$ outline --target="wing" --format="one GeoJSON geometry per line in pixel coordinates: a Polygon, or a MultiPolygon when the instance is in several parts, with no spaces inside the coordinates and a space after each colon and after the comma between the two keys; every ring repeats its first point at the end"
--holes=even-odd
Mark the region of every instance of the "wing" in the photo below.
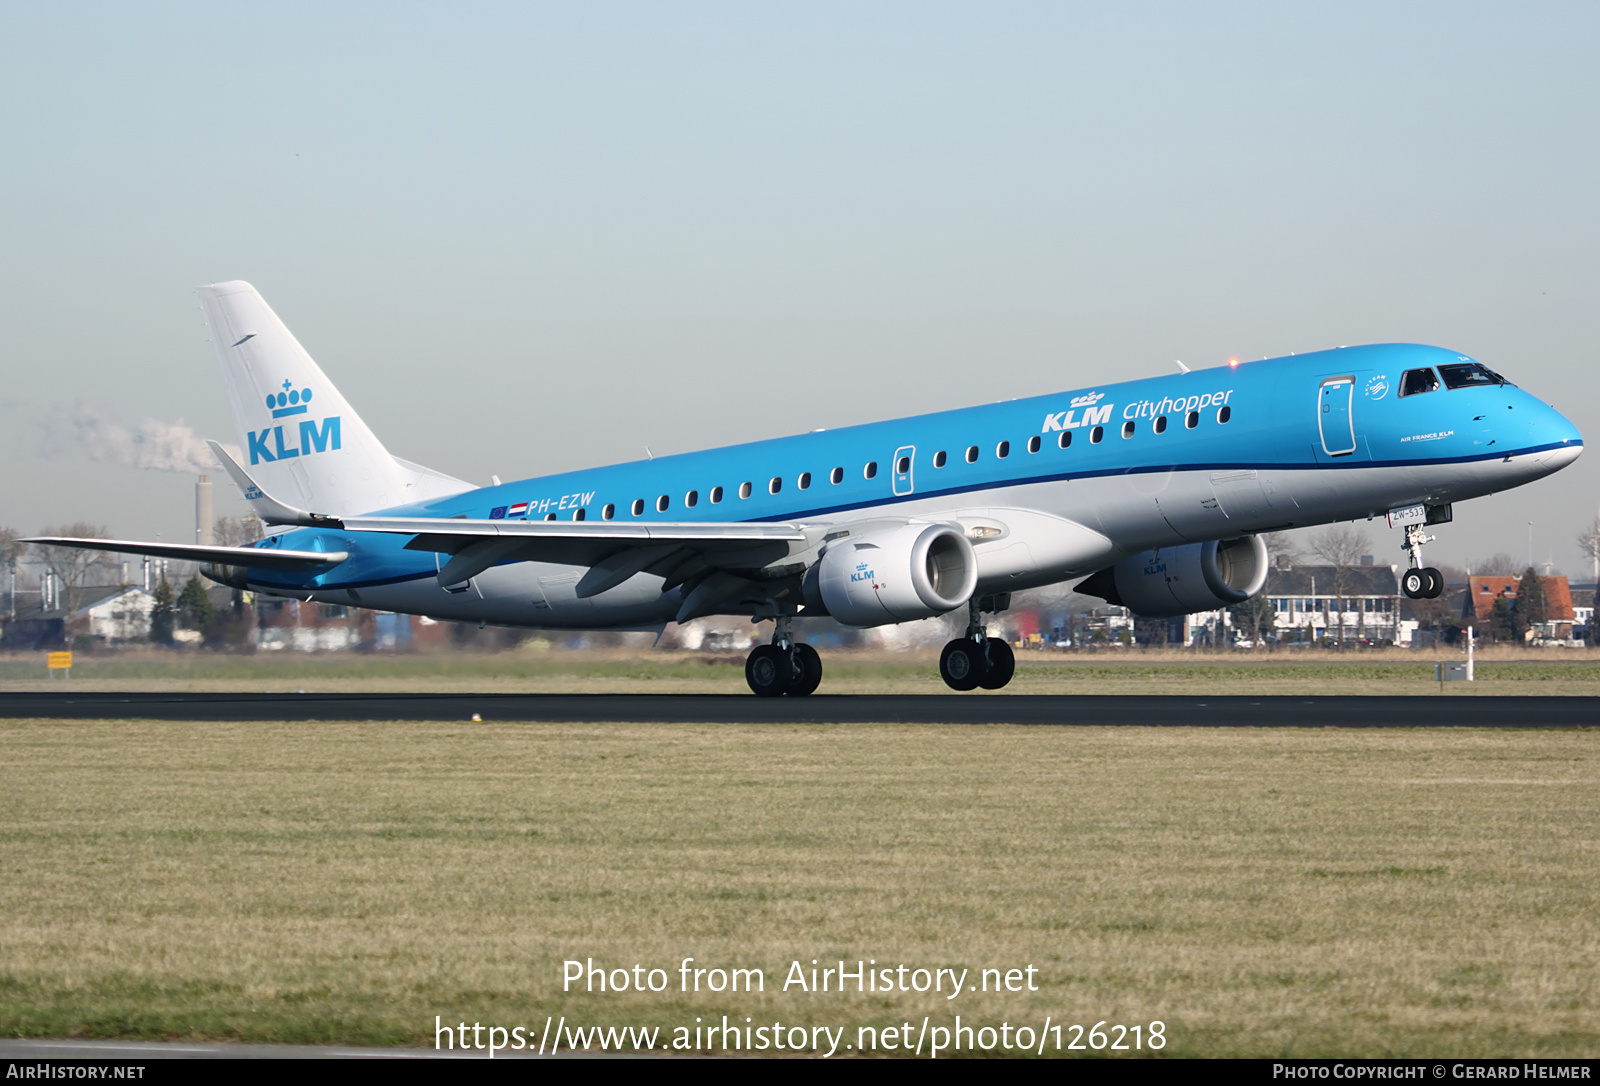
{"type": "Polygon", "coordinates": [[[341,551],[321,552],[262,548],[150,543],[134,541],[69,537],[31,537],[19,542],[162,557],[205,564],[230,565],[289,571],[310,571],[329,568],[346,560],[349,552],[341,551]]]}

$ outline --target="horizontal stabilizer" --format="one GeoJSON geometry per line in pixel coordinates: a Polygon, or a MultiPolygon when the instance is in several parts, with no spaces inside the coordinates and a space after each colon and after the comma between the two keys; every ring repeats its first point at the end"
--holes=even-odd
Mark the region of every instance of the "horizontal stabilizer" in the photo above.
{"type": "Polygon", "coordinates": [[[19,541],[34,544],[144,555],[192,562],[280,570],[310,570],[334,566],[348,559],[348,551],[322,552],[260,548],[151,543],[133,541],[64,537],[35,537],[19,541]]]}
{"type": "Polygon", "coordinates": [[[233,457],[217,441],[207,441],[208,445],[250,505],[253,511],[261,520],[270,525],[295,525],[317,527],[339,527],[338,519],[301,510],[281,502],[264,491],[233,457]]]}

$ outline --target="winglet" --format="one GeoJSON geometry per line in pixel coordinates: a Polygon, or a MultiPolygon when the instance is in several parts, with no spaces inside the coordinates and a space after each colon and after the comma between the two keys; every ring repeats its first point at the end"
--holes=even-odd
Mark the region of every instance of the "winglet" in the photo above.
{"type": "Polygon", "coordinates": [[[257,515],[268,524],[279,525],[283,524],[316,527],[344,528],[342,522],[334,517],[308,512],[282,503],[268,494],[254,481],[237,461],[216,441],[208,440],[207,444],[238,487],[257,515]]]}

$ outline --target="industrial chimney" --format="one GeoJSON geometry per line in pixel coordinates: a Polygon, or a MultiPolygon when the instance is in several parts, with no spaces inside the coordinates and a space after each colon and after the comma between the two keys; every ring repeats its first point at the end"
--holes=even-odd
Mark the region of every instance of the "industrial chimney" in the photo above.
{"type": "Polygon", "coordinates": [[[212,545],[214,541],[214,524],[212,486],[208,475],[200,475],[196,487],[196,542],[201,545],[212,545]]]}

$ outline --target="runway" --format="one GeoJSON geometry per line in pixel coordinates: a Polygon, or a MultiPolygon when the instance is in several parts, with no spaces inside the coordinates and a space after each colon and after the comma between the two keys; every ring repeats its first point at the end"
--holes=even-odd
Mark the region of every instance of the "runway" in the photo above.
{"type": "Polygon", "coordinates": [[[746,695],[409,694],[50,692],[0,694],[0,718],[202,721],[437,721],[530,722],[764,723],[773,724],[848,723],[1001,724],[1051,726],[1339,727],[1344,728],[1417,727],[1569,728],[1600,726],[1600,698],[1435,695],[1399,697],[980,695],[836,696],[762,699],[746,695]]]}

